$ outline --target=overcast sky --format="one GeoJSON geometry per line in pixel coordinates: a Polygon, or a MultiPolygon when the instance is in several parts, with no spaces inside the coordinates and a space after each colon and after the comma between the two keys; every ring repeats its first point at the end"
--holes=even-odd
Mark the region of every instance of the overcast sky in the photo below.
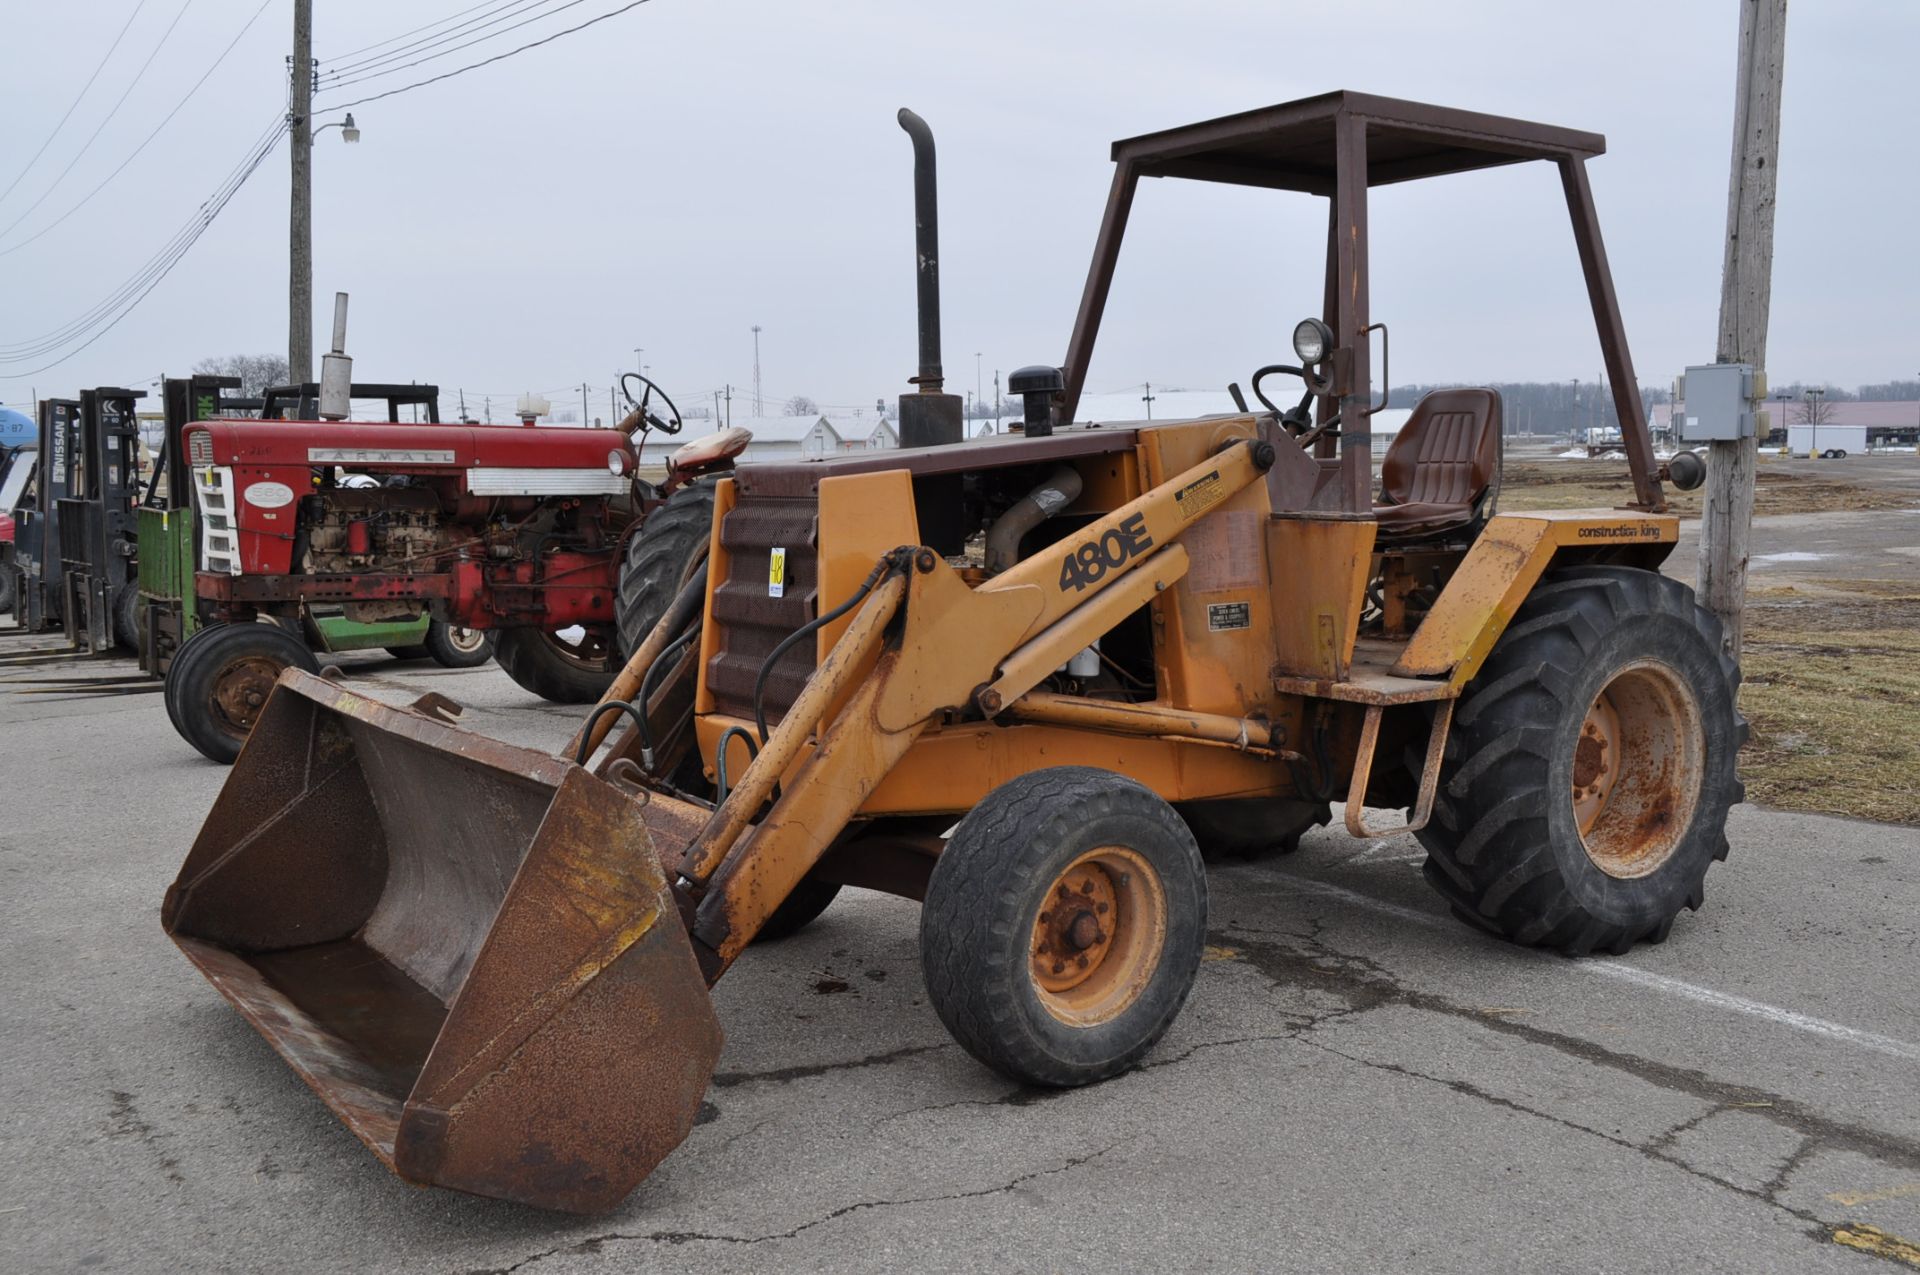
{"type": "MultiPolygon", "coordinates": [[[[1603,6],[1512,0],[1190,0],[1156,3],[654,0],[584,32],[447,81],[353,108],[364,139],[350,148],[333,129],[315,144],[316,351],[323,349],[332,292],[350,291],[357,380],[429,380],[507,415],[518,391],[548,391],[566,409],[586,382],[602,414],[611,377],[643,357],[683,406],[732,381],[737,415],[751,410],[752,324],[761,324],[765,397],[857,406],[898,395],[915,369],[910,147],[893,114],[907,104],[929,119],[939,141],[945,348],[950,390],[973,388],[976,350],[984,374],[1062,358],[1108,182],[1112,139],[1344,87],[1602,131],[1610,147],[1590,168],[1640,380],[1657,384],[1713,353],[1732,110],[1738,0],[1618,0],[1603,6]]],[[[1920,157],[1914,146],[1920,7],[1911,0],[1799,0],[1789,22],[1770,366],[1774,381],[1887,381],[1920,371],[1920,254],[1913,240],[1920,157]]],[[[60,215],[128,156],[259,7],[259,0],[191,0],[151,67],[70,172],[31,214],[181,11],[181,0],[148,0],[99,80],[1,206],[0,291],[0,346],[18,347],[90,310],[161,249],[282,110],[292,0],[274,0],[187,106],[100,195],[26,249],[4,252],[60,215]]],[[[1373,316],[1392,323],[1396,381],[1594,378],[1600,362],[1557,179],[1545,165],[1382,189],[1373,195],[1373,316]]],[[[1325,211],[1317,198],[1196,183],[1150,182],[1142,188],[1087,388],[1219,386],[1285,354],[1292,324],[1318,308],[1325,211]]],[[[0,382],[6,404],[108,382],[140,386],[210,355],[285,350],[288,178],[283,143],[170,275],[115,330],[55,368],[0,382]]],[[[136,0],[6,1],[0,186],[14,179],[68,107],[136,0]]],[[[324,75],[355,50],[472,6],[471,0],[320,0],[314,47],[324,75]]],[[[542,20],[456,55],[322,96],[317,111],[461,65],[618,6],[626,0],[551,0],[542,20]]]]}

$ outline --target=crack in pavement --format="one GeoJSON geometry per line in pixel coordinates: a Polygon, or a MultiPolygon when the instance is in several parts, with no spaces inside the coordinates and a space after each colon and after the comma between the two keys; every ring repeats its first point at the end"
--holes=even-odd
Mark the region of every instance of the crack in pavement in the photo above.
{"type": "Polygon", "coordinates": [[[755,1072],[723,1072],[714,1074],[711,1083],[714,1088],[727,1088],[750,1083],[763,1082],[781,1084],[840,1071],[886,1066],[905,1059],[950,1048],[950,1041],[937,1044],[905,1047],[856,1059],[830,1063],[802,1065],[755,1072]]]}
{"type": "Polygon", "coordinates": [[[897,1199],[863,1200],[842,1206],[783,1231],[754,1236],[742,1236],[690,1231],[659,1231],[640,1233],[612,1232],[538,1252],[505,1267],[470,1269],[464,1275],[508,1275],[557,1256],[599,1254],[608,1244],[637,1242],[670,1244],[709,1243],[752,1245],[795,1238],[810,1230],[855,1213],[869,1210],[983,1198],[1008,1193],[1031,1181],[1067,1173],[1102,1158],[1122,1144],[1119,1140],[1089,1154],[1070,1158],[1057,1165],[1024,1173],[996,1186],[967,1191],[897,1199]]]}

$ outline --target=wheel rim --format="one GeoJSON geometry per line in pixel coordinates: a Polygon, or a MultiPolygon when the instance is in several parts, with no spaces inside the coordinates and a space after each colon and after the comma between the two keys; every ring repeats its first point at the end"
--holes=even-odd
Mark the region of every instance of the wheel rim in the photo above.
{"type": "Polygon", "coordinates": [[[214,677],[211,697],[214,721],[224,733],[239,739],[246,738],[285,666],[265,656],[251,655],[232,660],[221,668],[214,677]]]}
{"type": "Polygon", "coordinates": [[[1597,695],[1584,717],[1575,749],[1571,786],[1572,807],[1585,852],[1596,866],[1613,878],[1629,879],[1647,876],[1665,864],[1690,828],[1701,788],[1705,741],[1701,715],[1694,693],[1677,671],[1658,661],[1641,661],[1622,668],[1597,695]]]}
{"type": "Polygon", "coordinates": [[[448,645],[456,652],[463,655],[475,653],[483,646],[486,640],[486,632],[481,630],[449,626],[445,634],[448,645]]]}
{"type": "Polygon", "coordinates": [[[1157,874],[1144,857],[1126,847],[1104,846],[1081,855],[1053,880],[1038,907],[1032,929],[1030,978],[1041,1005],[1056,1019],[1073,1026],[1087,1027],[1113,1020],[1137,1000],[1156,968],[1167,937],[1166,894],[1157,874]]]}
{"type": "Polygon", "coordinates": [[[612,653],[612,644],[608,634],[597,629],[583,627],[579,638],[574,642],[556,632],[543,632],[541,638],[549,648],[564,659],[580,668],[596,672],[604,672],[612,653]]]}

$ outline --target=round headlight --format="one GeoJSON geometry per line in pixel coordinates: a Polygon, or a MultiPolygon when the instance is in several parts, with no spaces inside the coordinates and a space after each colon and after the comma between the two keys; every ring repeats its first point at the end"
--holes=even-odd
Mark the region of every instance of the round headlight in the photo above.
{"type": "Polygon", "coordinates": [[[610,472],[616,476],[625,474],[627,468],[627,459],[626,454],[617,450],[608,452],[607,464],[610,472]]]}
{"type": "Polygon", "coordinates": [[[1333,335],[1329,327],[1319,319],[1309,318],[1298,323],[1293,335],[1293,345],[1302,366],[1310,368],[1316,366],[1326,358],[1333,345],[1333,335]]]}

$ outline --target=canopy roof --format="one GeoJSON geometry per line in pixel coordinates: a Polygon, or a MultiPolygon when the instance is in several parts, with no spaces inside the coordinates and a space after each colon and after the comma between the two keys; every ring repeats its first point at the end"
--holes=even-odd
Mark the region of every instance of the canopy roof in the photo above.
{"type": "Polygon", "coordinates": [[[1181,177],[1322,194],[1331,193],[1336,170],[1338,117],[1343,113],[1365,124],[1367,179],[1370,186],[1536,160],[1582,159],[1605,152],[1602,135],[1514,119],[1347,91],[1338,91],[1123,140],[1113,144],[1113,159],[1143,175],[1181,177]]]}

